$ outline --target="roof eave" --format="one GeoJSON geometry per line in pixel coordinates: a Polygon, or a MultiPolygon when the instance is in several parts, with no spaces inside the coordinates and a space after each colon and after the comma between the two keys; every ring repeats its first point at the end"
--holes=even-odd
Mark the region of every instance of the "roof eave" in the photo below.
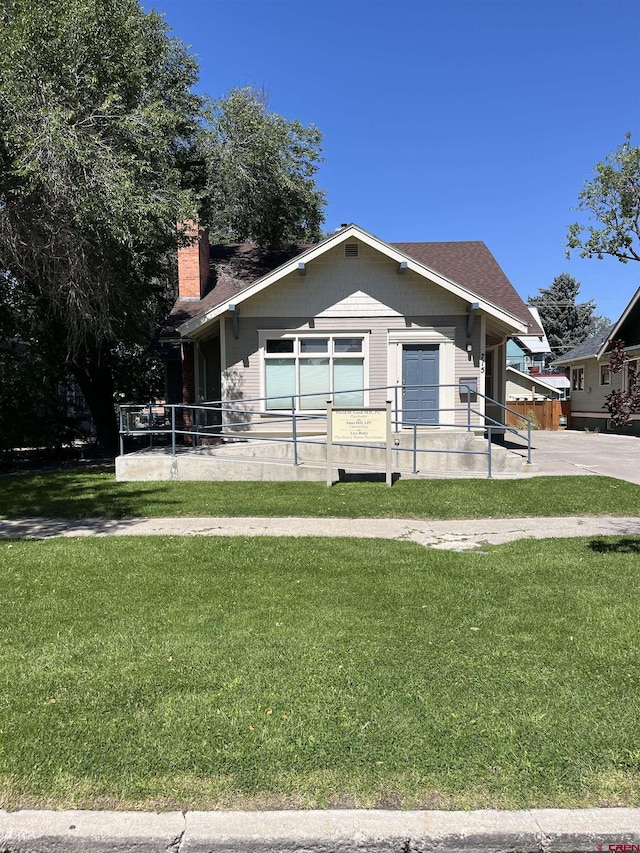
{"type": "MultiPolygon", "coordinates": [[[[350,224],[314,246],[304,251],[276,269],[239,291],[234,298],[234,304],[239,304],[297,269],[299,262],[308,263],[351,237],[356,238],[398,262],[406,262],[407,268],[435,282],[451,293],[466,301],[478,302],[480,310],[496,319],[507,327],[512,334],[528,332],[528,324],[468,289],[451,280],[424,264],[417,261],[407,254],[385,242],[356,225],[350,224]]],[[[198,332],[202,327],[226,312],[230,300],[224,300],[180,325],[177,330],[182,337],[188,337],[198,332]]]]}
{"type": "Polygon", "coordinates": [[[525,374],[509,365],[508,364],[505,370],[510,371],[523,378],[535,384],[552,391],[558,393],[559,389],[556,387],[549,384],[538,378],[534,375],[530,374],[525,374]]]}
{"type": "Polygon", "coordinates": [[[619,319],[615,324],[611,332],[603,342],[597,353],[597,359],[601,358],[605,353],[607,348],[612,340],[615,340],[618,332],[631,311],[638,301],[640,297],[640,287],[639,287],[629,302],[619,319]]]}

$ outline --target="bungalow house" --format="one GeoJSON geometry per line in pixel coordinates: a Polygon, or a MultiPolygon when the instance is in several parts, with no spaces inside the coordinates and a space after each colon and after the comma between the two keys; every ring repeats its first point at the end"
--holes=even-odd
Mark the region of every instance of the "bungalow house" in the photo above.
{"type": "Polygon", "coordinates": [[[511,336],[544,335],[537,321],[483,242],[438,242],[388,243],[351,223],[317,244],[270,252],[253,245],[209,246],[206,237],[179,251],[179,294],[161,336],[167,361],[167,402],[193,404],[222,400],[242,401],[242,406],[262,412],[264,423],[283,410],[321,411],[329,394],[337,406],[381,406],[390,395],[387,386],[397,386],[400,399],[398,417],[402,425],[445,426],[464,422],[468,385],[476,385],[479,411],[487,396],[486,414],[502,423],[506,396],[506,342],[511,336]]]}
{"type": "MultiPolygon", "coordinates": [[[[595,335],[589,338],[556,360],[552,365],[568,368],[571,388],[571,428],[604,430],[611,429],[605,398],[612,390],[627,390],[629,383],[630,371],[637,373],[640,368],[640,287],[617,321],[595,335]],[[624,341],[628,361],[622,373],[612,373],[609,364],[609,354],[616,340],[624,341]]],[[[632,416],[632,424],[624,430],[640,435],[640,413],[632,416]]]]}

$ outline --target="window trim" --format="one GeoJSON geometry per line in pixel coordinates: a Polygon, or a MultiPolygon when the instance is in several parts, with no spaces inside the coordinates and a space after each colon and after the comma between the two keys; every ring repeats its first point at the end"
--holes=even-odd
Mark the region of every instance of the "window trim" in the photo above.
{"type": "MultiPolygon", "coordinates": [[[[367,388],[370,367],[369,356],[369,342],[371,333],[370,329],[314,329],[276,329],[258,330],[258,350],[260,369],[260,396],[264,401],[266,397],[266,364],[269,360],[289,358],[296,364],[295,378],[296,386],[296,394],[299,394],[300,384],[299,362],[309,359],[327,358],[329,362],[329,381],[333,385],[333,359],[342,359],[363,360],[363,384],[367,388]],[[266,341],[278,338],[294,340],[293,354],[266,353],[266,341]],[[362,338],[362,351],[350,353],[335,352],[333,341],[342,338],[362,338]],[[300,340],[308,338],[328,339],[327,353],[301,353],[300,340]]],[[[295,411],[307,414],[320,413],[325,409],[303,409],[298,406],[295,411]]],[[[291,409],[268,409],[268,415],[289,412],[291,409]]],[[[363,406],[369,406],[369,391],[365,390],[363,394],[363,406]]]]}
{"type": "Polygon", "coordinates": [[[584,392],[585,384],[585,370],[584,363],[580,365],[576,365],[571,368],[571,392],[584,392]],[[575,377],[579,370],[581,373],[581,382],[578,386],[575,381],[575,377]]]}
{"type": "Polygon", "coordinates": [[[606,387],[611,385],[611,372],[610,365],[607,361],[607,363],[601,363],[600,368],[599,383],[601,387],[606,387]],[[606,382],[604,378],[603,379],[605,369],[606,369],[606,382]]]}

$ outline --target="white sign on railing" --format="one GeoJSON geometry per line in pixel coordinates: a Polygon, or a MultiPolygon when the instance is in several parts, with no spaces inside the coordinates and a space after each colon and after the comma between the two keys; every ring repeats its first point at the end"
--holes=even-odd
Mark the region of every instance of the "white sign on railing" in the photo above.
{"type": "Polygon", "coordinates": [[[332,465],[332,444],[383,444],[386,451],[385,455],[386,481],[387,486],[392,486],[391,465],[391,452],[392,448],[391,435],[391,402],[387,400],[386,407],[335,408],[331,401],[327,401],[327,485],[331,486],[333,482],[332,465]]]}

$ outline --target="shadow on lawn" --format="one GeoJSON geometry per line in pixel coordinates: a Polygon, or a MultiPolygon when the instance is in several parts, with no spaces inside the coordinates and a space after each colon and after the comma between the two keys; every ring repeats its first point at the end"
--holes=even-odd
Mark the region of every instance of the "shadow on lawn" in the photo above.
{"type": "Polygon", "coordinates": [[[640,537],[625,537],[613,542],[595,539],[589,542],[589,548],[597,553],[610,554],[620,554],[624,553],[635,554],[640,554],[640,537]]]}
{"type": "Polygon", "coordinates": [[[0,490],[0,516],[10,519],[28,517],[61,518],[93,518],[118,519],[143,515],[151,502],[155,506],[166,506],[168,515],[175,503],[165,484],[135,483],[116,483],[112,475],[87,471],[69,471],[16,475],[3,477],[0,490]]]}

